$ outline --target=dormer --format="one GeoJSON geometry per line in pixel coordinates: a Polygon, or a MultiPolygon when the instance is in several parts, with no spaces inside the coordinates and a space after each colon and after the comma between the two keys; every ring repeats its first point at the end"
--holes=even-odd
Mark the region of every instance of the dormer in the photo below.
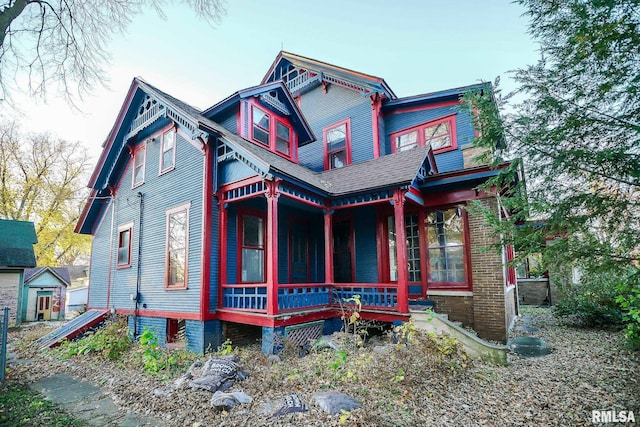
{"type": "Polygon", "coordinates": [[[314,135],[299,109],[296,103],[282,81],[276,81],[238,91],[217,104],[209,108],[202,113],[206,117],[221,124],[226,128],[240,136],[281,156],[293,161],[298,162],[298,148],[316,140],[314,135]]]}

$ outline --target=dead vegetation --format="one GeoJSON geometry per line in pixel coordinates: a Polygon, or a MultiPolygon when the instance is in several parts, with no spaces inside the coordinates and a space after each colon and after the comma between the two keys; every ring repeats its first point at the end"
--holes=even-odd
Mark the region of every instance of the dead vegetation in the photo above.
{"type": "MultiPolygon", "coordinates": [[[[56,353],[29,355],[24,343],[19,347],[23,357],[34,357],[34,363],[10,365],[8,381],[26,383],[61,370],[99,385],[124,409],[150,415],[170,426],[196,426],[213,425],[236,426],[283,425],[318,426],[515,425],[582,425],[590,423],[592,410],[631,410],[640,416],[640,385],[638,377],[639,355],[624,349],[624,342],[619,332],[575,328],[561,325],[548,310],[537,310],[526,314],[553,350],[549,356],[535,359],[510,358],[509,367],[499,367],[476,361],[470,362],[453,339],[416,333],[395,345],[390,335],[371,339],[364,347],[354,346],[352,336],[339,336],[334,339],[341,349],[326,348],[314,350],[300,358],[298,348],[286,347],[279,362],[262,354],[258,345],[223,350],[237,355],[249,377],[235,384],[229,391],[242,391],[254,399],[251,403],[239,405],[229,411],[218,411],[210,406],[211,392],[192,388],[178,388],[169,393],[159,393],[187,370],[193,359],[176,357],[183,365],[152,373],[146,372],[140,361],[141,346],[135,344],[118,359],[110,360],[97,352],[65,358],[56,353]],[[362,404],[362,408],[330,416],[311,403],[314,392],[335,390],[351,396],[362,404]],[[298,394],[309,407],[308,412],[271,418],[260,409],[291,394],[298,394]]],[[[175,351],[153,349],[164,355],[175,351]]],[[[18,339],[21,333],[14,333],[13,339],[18,339]]],[[[199,356],[204,362],[209,356],[199,356]]]]}

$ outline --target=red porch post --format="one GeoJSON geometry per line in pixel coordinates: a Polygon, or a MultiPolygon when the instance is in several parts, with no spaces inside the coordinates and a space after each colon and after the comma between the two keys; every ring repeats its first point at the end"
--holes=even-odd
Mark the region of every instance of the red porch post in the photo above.
{"type": "Polygon", "coordinates": [[[275,180],[267,183],[267,192],[265,195],[267,198],[267,231],[266,270],[267,294],[267,315],[274,315],[278,313],[278,256],[278,204],[279,192],[278,190],[279,180],[275,180]]]}
{"type": "Polygon", "coordinates": [[[401,313],[408,313],[408,261],[407,256],[406,233],[404,214],[405,195],[406,191],[399,189],[394,191],[394,214],[396,238],[396,244],[398,271],[398,287],[397,291],[398,305],[398,311],[401,313]]]}
{"type": "Polygon", "coordinates": [[[228,219],[227,206],[224,197],[224,192],[220,191],[218,195],[219,213],[219,250],[220,254],[219,263],[219,275],[218,298],[218,307],[223,309],[223,290],[222,285],[226,285],[228,282],[227,274],[228,258],[227,237],[228,227],[228,219]]]}
{"type": "Polygon", "coordinates": [[[324,220],[325,262],[325,283],[334,283],[333,249],[332,230],[332,217],[333,211],[326,209],[324,212],[324,220]]]}

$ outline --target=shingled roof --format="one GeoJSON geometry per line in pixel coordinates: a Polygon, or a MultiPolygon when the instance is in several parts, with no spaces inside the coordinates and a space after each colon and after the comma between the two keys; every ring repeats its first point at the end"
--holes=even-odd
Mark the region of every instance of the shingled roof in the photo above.
{"type": "Polygon", "coordinates": [[[36,262],[33,245],[37,243],[37,239],[33,222],[0,219],[0,236],[3,236],[0,240],[0,267],[9,268],[30,268],[36,266],[36,262]]]}

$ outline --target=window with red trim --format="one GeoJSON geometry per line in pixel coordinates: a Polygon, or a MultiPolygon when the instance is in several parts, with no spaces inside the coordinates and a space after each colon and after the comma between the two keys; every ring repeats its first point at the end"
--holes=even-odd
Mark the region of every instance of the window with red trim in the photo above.
{"type": "Polygon", "coordinates": [[[448,151],[457,148],[456,134],[455,129],[455,114],[447,117],[426,123],[391,135],[392,146],[393,152],[398,152],[410,149],[419,146],[423,146],[429,144],[436,153],[448,151]]]}
{"type": "Polygon", "coordinates": [[[183,289],[187,287],[188,259],[189,204],[186,204],[167,211],[167,230],[166,253],[165,276],[165,287],[168,289],[183,289]]]}
{"type": "Polygon", "coordinates": [[[343,167],[351,163],[351,145],[350,124],[350,120],[346,120],[330,126],[323,129],[325,157],[325,170],[343,167]]]}
{"type": "Polygon", "coordinates": [[[504,247],[505,252],[506,268],[506,286],[514,286],[516,283],[516,269],[512,262],[515,260],[515,251],[513,245],[508,245],[504,247]]]}
{"type": "Polygon", "coordinates": [[[160,173],[163,173],[173,169],[175,165],[175,155],[176,137],[176,133],[175,128],[171,128],[162,134],[162,138],[160,162],[160,173]]]}
{"type": "Polygon", "coordinates": [[[258,142],[267,147],[272,151],[282,154],[287,157],[292,157],[292,147],[294,135],[292,128],[287,123],[276,116],[252,104],[252,132],[251,136],[254,141],[258,142]]]}
{"type": "Polygon", "coordinates": [[[438,210],[429,212],[425,219],[425,226],[427,233],[429,280],[429,287],[468,287],[467,270],[467,242],[463,212],[461,208],[454,207],[446,210],[438,210]]]}
{"type": "Polygon", "coordinates": [[[141,144],[134,152],[132,180],[132,189],[144,183],[145,172],[146,154],[146,144],[141,144]]]}
{"type": "Polygon", "coordinates": [[[133,224],[129,223],[118,227],[118,238],[117,261],[117,268],[131,267],[132,231],[133,224]]]}
{"type": "Polygon", "coordinates": [[[240,240],[239,238],[240,278],[241,282],[246,283],[261,283],[265,282],[265,222],[262,216],[251,214],[241,214],[239,218],[240,240]]]}

